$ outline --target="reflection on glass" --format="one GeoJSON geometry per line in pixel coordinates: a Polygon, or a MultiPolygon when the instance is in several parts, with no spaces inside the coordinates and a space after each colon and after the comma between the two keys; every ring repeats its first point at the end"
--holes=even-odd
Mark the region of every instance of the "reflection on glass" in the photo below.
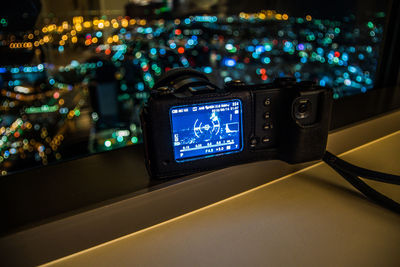
{"type": "Polygon", "coordinates": [[[132,1],[125,5],[127,1],[117,1],[110,9],[111,1],[56,1],[26,1],[18,2],[19,8],[14,7],[0,12],[0,173],[4,175],[33,166],[43,165],[65,159],[138,143],[142,139],[138,112],[149,96],[149,90],[163,73],[174,67],[193,67],[206,73],[212,81],[220,85],[233,79],[240,79],[247,83],[260,83],[272,81],[274,77],[293,76],[300,80],[313,80],[322,86],[333,86],[335,98],[366,92],[373,87],[378,58],[379,45],[382,39],[385,11],[382,1],[335,1],[335,7],[323,6],[315,1],[305,1],[302,5],[287,1],[263,1],[251,4],[244,2],[236,5],[231,1],[132,1]],[[366,5],[371,8],[360,9],[366,5]]]}

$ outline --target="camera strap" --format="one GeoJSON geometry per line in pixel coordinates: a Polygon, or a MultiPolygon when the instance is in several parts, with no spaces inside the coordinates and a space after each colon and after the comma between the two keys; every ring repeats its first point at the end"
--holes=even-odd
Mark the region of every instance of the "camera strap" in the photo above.
{"type": "Polygon", "coordinates": [[[397,213],[400,213],[400,204],[397,202],[377,191],[364,182],[359,177],[380,182],[392,184],[400,185],[400,176],[370,170],[353,165],[337,157],[331,153],[327,151],[326,152],[322,160],[326,163],[339,174],[348,182],[352,185],[362,193],[369,199],[378,204],[388,209],[397,213]]]}

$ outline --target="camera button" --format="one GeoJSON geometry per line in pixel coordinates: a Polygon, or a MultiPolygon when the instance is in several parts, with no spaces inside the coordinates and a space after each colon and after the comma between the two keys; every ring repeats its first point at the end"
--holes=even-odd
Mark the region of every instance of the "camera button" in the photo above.
{"type": "Polygon", "coordinates": [[[271,104],[271,100],[269,97],[265,99],[264,102],[264,106],[269,106],[271,104]]]}
{"type": "Polygon", "coordinates": [[[273,128],[272,124],[268,124],[268,123],[264,125],[263,128],[265,130],[269,130],[273,128]]]}
{"type": "Polygon", "coordinates": [[[254,148],[255,146],[256,148],[257,142],[258,144],[257,138],[253,138],[251,139],[250,140],[250,147],[254,148]]]}
{"type": "Polygon", "coordinates": [[[262,143],[269,143],[270,142],[270,138],[266,136],[265,135],[262,139],[262,143]]]}

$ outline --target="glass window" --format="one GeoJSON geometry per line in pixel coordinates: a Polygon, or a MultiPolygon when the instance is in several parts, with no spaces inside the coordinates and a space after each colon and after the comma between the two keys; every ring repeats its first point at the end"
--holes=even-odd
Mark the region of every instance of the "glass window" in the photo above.
{"type": "Polygon", "coordinates": [[[21,170],[142,142],[139,115],[141,107],[149,96],[149,90],[163,73],[175,67],[193,67],[206,73],[212,81],[220,85],[233,79],[239,79],[247,83],[270,83],[274,77],[292,76],[300,80],[312,80],[320,85],[334,87],[334,99],[364,93],[374,87],[381,43],[383,38],[386,15],[386,1],[317,1],[311,0],[295,1],[281,0],[239,1],[227,0],[197,1],[181,0],[158,1],[94,0],[89,1],[71,0],[22,0],[11,2],[0,9],[0,173],[4,175],[21,170]]]}

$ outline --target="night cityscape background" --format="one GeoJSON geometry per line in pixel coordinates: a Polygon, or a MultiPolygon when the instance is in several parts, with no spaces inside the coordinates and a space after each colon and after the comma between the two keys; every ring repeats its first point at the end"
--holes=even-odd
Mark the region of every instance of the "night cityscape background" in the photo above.
{"type": "Polygon", "coordinates": [[[236,78],[251,84],[270,82],[276,77],[291,76],[299,80],[312,80],[322,86],[333,87],[335,99],[365,92],[373,88],[385,23],[386,1],[335,1],[331,3],[320,1],[238,1],[226,0],[201,1],[177,0],[172,1],[82,0],[25,0],[7,4],[0,12],[0,174],[5,175],[25,169],[142,142],[139,115],[140,109],[149,96],[150,89],[162,74],[175,67],[192,67],[204,72],[218,85],[236,78]]]}

